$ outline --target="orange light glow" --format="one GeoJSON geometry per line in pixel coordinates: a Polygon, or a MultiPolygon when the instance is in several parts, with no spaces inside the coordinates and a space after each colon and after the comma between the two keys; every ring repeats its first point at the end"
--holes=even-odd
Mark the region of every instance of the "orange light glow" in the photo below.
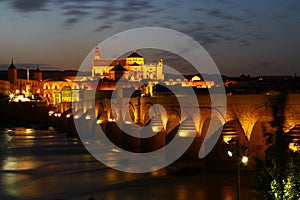
{"type": "Polygon", "coordinates": [[[229,144],[229,141],[233,139],[233,137],[231,136],[223,136],[223,141],[227,144],[229,144]]]}

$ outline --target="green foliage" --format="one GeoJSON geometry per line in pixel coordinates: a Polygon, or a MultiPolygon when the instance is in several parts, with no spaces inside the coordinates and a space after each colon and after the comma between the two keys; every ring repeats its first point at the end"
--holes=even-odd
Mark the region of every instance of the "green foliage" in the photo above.
{"type": "Polygon", "coordinates": [[[299,168],[300,164],[299,154],[291,153],[291,156],[289,160],[290,161],[288,165],[288,175],[285,180],[284,183],[285,184],[284,191],[284,199],[287,200],[299,200],[300,198],[300,172],[299,168]]]}
{"type": "Polygon", "coordinates": [[[299,200],[300,198],[299,190],[300,186],[300,176],[299,153],[295,154],[289,150],[288,145],[288,141],[287,134],[283,131],[285,119],[285,113],[286,98],[287,98],[285,94],[281,94],[274,98],[270,101],[274,118],[272,122],[269,122],[275,131],[271,133],[263,133],[267,138],[267,145],[270,145],[269,149],[266,152],[266,160],[267,166],[265,169],[262,164],[257,163],[257,178],[256,191],[260,197],[264,199],[285,200],[299,200]]]}

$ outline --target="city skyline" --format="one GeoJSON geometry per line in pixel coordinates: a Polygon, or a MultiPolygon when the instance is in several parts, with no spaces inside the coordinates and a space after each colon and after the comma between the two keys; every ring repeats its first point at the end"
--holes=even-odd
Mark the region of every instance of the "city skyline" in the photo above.
{"type": "MultiPolygon", "coordinates": [[[[300,3],[292,0],[284,1],[261,2],[257,1],[238,1],[222,0],[210,1],[204,0],[196,2],[192,1],[124,1],[116,0],[112,1],[104,0],[99,1],[89,0],[84,1],[70,0],[59,1],[55,0],[40,1],[24,0],[15,0],[11,1],[3,0],[0,3],[0,23],[1,27],[0,54],[0,65],[9,65],[13,56],[15,63],[39,63],[44,66],[43,69],[58,69],[63,70],[78,69],[85,56],[94,48],[96,42],[100,42],[117,33],[133,28],[148,26],[165,27],[179,31],[190,36],[203,45],[216,63],[221,73],[225,75],[237,76],[241,74],[260,75],[293,75],[300,72],[299,67],[300,61],[296,58],[299,51],[300,15],[300,3]]],[[[169,55],[165,55],[164,60],[168,60],[169,55]]]]}

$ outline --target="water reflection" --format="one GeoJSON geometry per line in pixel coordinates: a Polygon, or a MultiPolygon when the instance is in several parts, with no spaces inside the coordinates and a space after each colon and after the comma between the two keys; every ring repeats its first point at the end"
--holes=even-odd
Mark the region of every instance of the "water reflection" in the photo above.
{"type": "Polygon", "coordinates": [[[31,156],[23,156],[21,157],[8,157],[4,160],[3,161],[2,166],[2,170],[6,171],[7,170],[12,171],[17,170],[21,171],[22,170],[32,170],[38,167],[38,166],[41,162],[34,160],[33,160],[31,156]]]}
{"type": "MultiPolygon", "coordinates": [[[[62,134],[58,134],[53,131],[39,131],[32,129],[24,128],[10,129],[0,130],[0,150],[1,154],[0,161],[0,199],[88,199],[91,195],[97,199],[113,200],[120,199],[136,200],[145,199],[153,200],[162,199],[182,200],[189,199],[218,199],[233,200],[235,192],[234,179],[234,175],[229,174],[229,180],[227,174],[211,175],[201,174],[193,176],[172,175],[168,175],[168,168],[150,173],[140,174],[122,173],[104,166],[92,157],[85,149],[78,139],[74,138],[67,138],[62,134]],[[224,183],[224,179],[229,181],[224,183]]],[[[118,153],[119,149],[111,149],[111,162],[118,165],[113,155],[118,153]]]]}

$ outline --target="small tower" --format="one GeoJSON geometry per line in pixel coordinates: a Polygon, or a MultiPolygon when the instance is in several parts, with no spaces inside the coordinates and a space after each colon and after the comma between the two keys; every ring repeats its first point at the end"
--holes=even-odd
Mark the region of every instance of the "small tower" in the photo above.
{"type": "Polygon", "coordinates": [[[94,60],[100,60],[101,56],[100,58],[100,53],[98,45],[98,43],[96,43],[96,45],[94,55],[94,60]]]}
{"type": "Polygon", "coordinates": [[[9,68],[8,69],[8,81],[13,84],[14,84],[17,79],[17,69],[13,62],[13,58],[12,61],[12,62],[9,68]]]}
{"type": "Polygon", "coordinates": [[[34,73],[34,79],[38,81],[42,81],[42,73],[39,68],[39,65],[37,65],[37,68],[34,73]]]}
{"type": "Polygon", "coordinates": [[[30,76],[30,72],[29,67],[26,68],[27,74],[27,79],[25,92],[25,96],[28,97],[31,95],[31,91],[30,76]]]}
{"type": "Polygon", "coordinates": [[[30,81],[30,72],[29,67],[26,68],[27,74],[27,83],[31,82],[30,81]]]}
{"type": "MultiPolygon", "coordinates": [[[[99,65],[98,64],[100,60],[101,56],[100,58],[100,53],[98,45],[98,43],[96,43],[96,46],[94,52],[94,57],[92,63],[93,66],[92,73],[93,78],[96,74],[96,70],[95,67],[99,65]]],[[[101,75],[103,73],[102,71],[101,75]]]]}
{"type": "Polygon", "coordinates": [[[157,80],[164,80],[163,67],[163,59],[162,58],[158,61],[156,70],[157,74],[157,80]]]}

